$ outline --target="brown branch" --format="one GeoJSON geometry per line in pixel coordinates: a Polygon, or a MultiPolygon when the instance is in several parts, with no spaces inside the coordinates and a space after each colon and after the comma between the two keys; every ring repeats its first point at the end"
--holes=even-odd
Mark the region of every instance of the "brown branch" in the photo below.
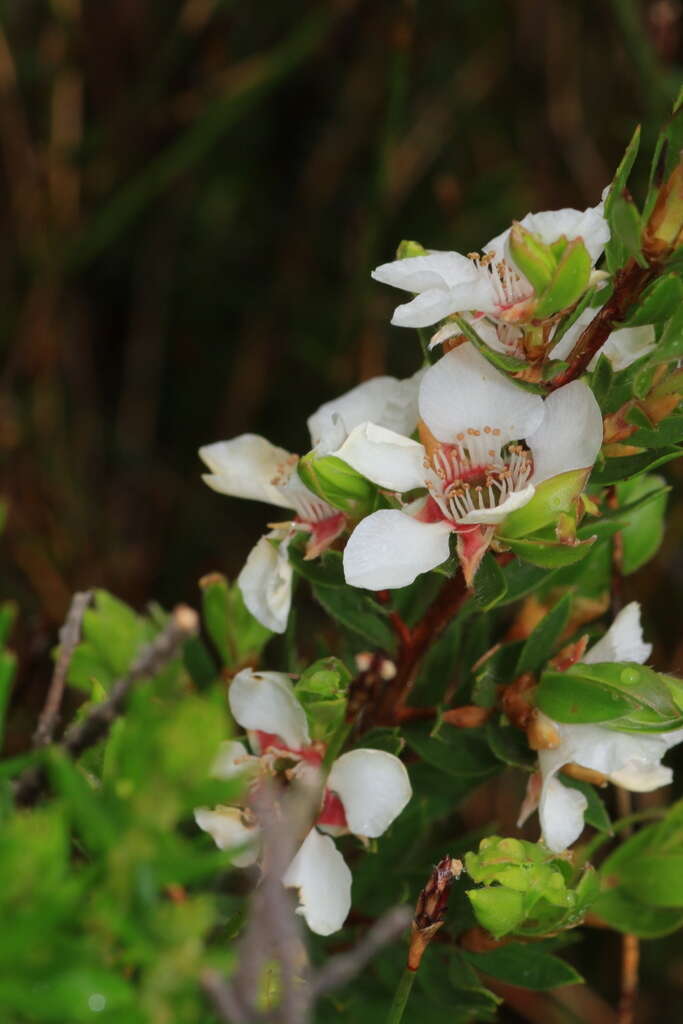
{"type": "Polygon", "coordinates": [[[37,726],[33,736],[33,746],[37,748],[48,745],[52,740],[57,725],[66,682],[66,677],[73,653],[80,641],[83,617],[92,597],[91,590],[74,594],[65,622],[59,631],[59,651],[44,706],[40,714],[37,726]]]}
{"type": "Polygon", "coordinates": [[[333,957],[313,975],[310,984],[312,996],[316,998],[346,984],[362,971],[372,958],[385,946],[396,940],[409,924],[412,916],[411,908],[404,906],[397,906],[388,911],[375,922],[357,946],[345,953],[340,953],[333,957]]]}
{"type": "Polygon", "coordinates": [[[658,265],[654,263],[644,269],[631,258],[616,275],[613,294],[583,331],[571,354],[567,369],[549,383],[550,390],[554,390],[578,378],[584,373],[595,354],[599,351],[616,325],[624,321],[629,310],[658,271],[658,265]]]}
{"type": "MultiPolygon", "coordinates": [[[[126,675],[114,684],[107,699],[93,708],[82,721],[74,724],[68,729],[59,748],[74,758],[106,736],[114,721],[123,711],[130,692],[137,682],[154,676],[178,655],[186,639],[198,631],[198,617],[196,612],[188,606],[180,605],[174,609],[167,625],[150,643],[142,648],[126,675]]],[[[47,788],[47,778],[43,767],[33,767],[23,774],[17,782],[14,793],[15,801],[21,805],[33,804],[47,788]]]]}
{"type": "Polygon", "coordinates": [[[394,724],[400,715],[415,680],[421,661],[429,649],[457,613],[468,596],[468,591],[461,571],[446,581],[432,604],[419,624],[400,637],[396,676],[388,682],[378,702],[370,711],[363,723],[365,728],[379,724],[394,724]]]}

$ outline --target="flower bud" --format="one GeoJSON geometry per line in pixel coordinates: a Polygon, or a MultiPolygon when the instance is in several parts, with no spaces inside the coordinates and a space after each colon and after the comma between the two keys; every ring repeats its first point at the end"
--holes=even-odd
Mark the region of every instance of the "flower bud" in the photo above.
{"type": "Polygon", "coordinates": [[[319,458],[312,452],[299,460],[297,467],[300,478],[309,489],[334,507],[355,518],[360,518],[376,508],[377,488],[369,481],[340,458],[330,455],[319,458]]]}
{"type": "Polygon", "coordinates": [[[654,208],[643,233],[643,250],[648,257],[660,260],[668,256],[673,249],[680,245],[683,232],[683,161],[679,161],[671,176],[661,187],[654,208]]]}
{"type": "Polygon", "coordinates": [[[540,296],[534,311],[534,319],[539,320],[545,319],[575,303],[588,288],[592,269],[591,258],[582,239],[578,238],[569,242],[559,260],[551,281],[540,296]]]}
{"type": "Polygon", "coordinates": [[[552,281],[557,265],[556,260],[550,247],[541,241],[541,239],[517,222],[514,222],[510,232],[509,243],[510,252],[515,264],[527,278],[538,294],[544,293],[552,281]]]}
{"type": "Polygon", "coordinates": [[[399,244],[396,251],[396,258],[399,259],[413,258],[414,257],[427,255],[427,250],[418,242],[410,240],[402,240],[399,244]]]}

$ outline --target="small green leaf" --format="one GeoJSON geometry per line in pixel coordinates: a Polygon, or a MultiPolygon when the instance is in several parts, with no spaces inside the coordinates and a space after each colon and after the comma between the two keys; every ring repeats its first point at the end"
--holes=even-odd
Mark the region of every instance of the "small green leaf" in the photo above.
{"type": "Polygon", "coordinates": [[[314,596],[330,616],[352,632],[361,637],[374,647],[392,653],[396,643],[395,635],[389,623],[386,611],[365,592],[351,587],[342,588],[313,584],[314,596]]]}
{"type": "Polygon", "coordinates": [[[618,872],[620,882],[628,891],[630,895],[646,905],[656,907],[683,908],[683,838],[678,853],[659,853],[655,851],[649,851],[645,859],[634,859],[621,866],[618,872]]]}
{"type": "Polygon", "coordinates": [[[683,357],[683,305],[680,305],[668,321],[656,346],[650,355],[648,361],[648,366],[654,366],[675,361],[683,357]]]}
{"type": "MultiPolygon", "coordinates": [[[[611,205],[611,213],[609,220],[612,235],[609,246],[619,245],[625,254],[635,260],[639,266],[646,268],[648,264],[643,255],[641,239],[642,233],[642,225],[641,216],[633,201],[622,194],[617,194],[611,205]]],[[[623,259],[618,259],[619,264],[623,259]]]]}
{"type": "Polygon", "coordinates": [[[568,591],[543,618],[527,639],[521,652],[515,674],[519,675],[525,672],[537,672],[557,649],[560,638],[568,622],[572,600],[572,594],[568,591]]]}
{"type": "Polygon", "coordinates": [[[552,569],[571,565],[585,558],[596,538],[591,538],[572,544],[566,544],[544,540],[522,539],[512,539],[502,535],[499,540],[521,558],[537,566],[552,569]]]}
{"type": "Polygon", "coordinates": [[[556,268],[556,260],[550,247],[537,236],[517,222],[513,222],[509,237],[509,246],[511,255],[514,262],[530,282],[536,292],[540,294],[547,288],[551,281],[556,268]]]}
{"type": "Polygon", "coordinates": [[[605,216],[608,221],[615,203],[622,194],[626,185],[639,150],[641,134],[641,129],[639,124],[634,131],[613,178],[605,202],[605,216]]]}
{"type": "Polygon", "coordinates": [[[594,469],[591,478],[592,483],[601,486],[606,486],[637,477],[679,457],[683,456],[683,448],[667,447],[631,456],[606,459],[604,465],[598,469],[594,469]]]}
{"type": "Polygon", "coordinates": [[[467,890],[467,895],[472,905],[476,917],[479,923],[496,938],[500,937],[513,931],[522,923],[525,917],[525,907],[523,894],[501,886],[487,888],[467,890]]]}
{"type": "Polygon", "coordinates": [[[377,487],[340,458],[332,455],[317,457],[314,451],[299,460],[297,470],[300,478],[309,489],[337,509],[358,518],[370,513],[376,508],[377,487]]]}
{"type": "Polygon", "coordinates": [[[638,304],[625,323],[624,327],[633,327],[661,323],[673,316],[683,303],[683,283],[678,273],[673,272],[657,278],[644,292],[638,304]]]}
{"type": "Polygon", "coordinates": [[[474,579],[474,586],[475,600],[482,610],[490,610],[506,595],[507,587],[503,573],[495,558],[491,553],[487,552],[481,562],[474,579]]]}
{"type": "Polygon", "coordinates": [[[327,551],[319,558],[312,560],[306,560],[301,552],[292,543],[289,548],[289,559],[296,573],[313,584],[328,587],[346,587],[343,570],[342,556],[340,552],[332,551],[327,551]]]}
{"type": "Polygon", "coordinates": [[[658,938],[679,930],[683,925],[683,911],[676,909],[647,906],[634,898],[621,888],[615,888],[604,891],[592,906],[592,913],[610,927],[620,932],[634,934],[642,938],[658,938]]]}
{"type": "Polygon", "coordinates": [[[621,569],[624,575],[630,575],[647,563],[656,553],[662,543],[668,491],[664,478],[656,475],[647,475],[617,484],[617,496],[620,504],[628,504],[652,494],[652,500],[628,513],[627,523],[621,529],[622,548],[621,569]]]}
{"type": "Polygon", "coordinates": [[[511,942],[493,951],[482,953],[471,953],[463,950],[464,957],[479,971],[509,984],[536,991],[552,989],[565,985],[580,983],[584,980],[573,967],[564,961],[530,944],[511,942]]]}
{"type": "Polygon", "coordinates": [[[666,685],[653,670],[635,663],[620,663],[576,664],[564,672],[548,671],[543,673],[536,695],[536,703],[544,712],[557,721],[571,723],[611,721],[641,709],[652,711],[664,721],[670,721],[680,716],[666,685]]]}

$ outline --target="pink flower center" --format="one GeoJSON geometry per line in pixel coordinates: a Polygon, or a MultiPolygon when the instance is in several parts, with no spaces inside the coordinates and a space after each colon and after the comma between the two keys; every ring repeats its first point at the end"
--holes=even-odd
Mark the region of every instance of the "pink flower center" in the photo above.
{"type": "Polygon", "coordinates": [[[348,828],[348,825],[343,804],[337,794],[326,788],[324,795],[322,807],[316,823],[322,825],[344,828],[348,828]]]}

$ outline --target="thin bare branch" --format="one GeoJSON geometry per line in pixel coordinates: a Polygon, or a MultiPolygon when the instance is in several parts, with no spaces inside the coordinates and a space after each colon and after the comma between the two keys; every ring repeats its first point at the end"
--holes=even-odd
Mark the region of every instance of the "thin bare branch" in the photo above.
{"type": "Polygon", "coordinates": [[[59,633],[59,651],[47,695],[33,738],[33,746],[37,748],[48,745],[52,741],[58,720],[66,682],[66,677],[73,653],[80,641],[83,618],[92,597],[91,590],[74,594],[66,619],[59,633]]]}
{"type": "MultiPolygon", "coordinates": [[[[82,721],[71,726],[66,732],[60,748],[74,758],[106,736],[113,722],[123,711],[129,694],[136,683],[157,674],[179,653],[185,640],[198,631],[198,617],[196,612],[188,606],[179,605],[173,611],[166,627],[147,645],[143,647],[126,675],[114,684],[107,699],[94,707],[82,721]]],[[[17,783],[14,794],[15,800],[20,805],[35,803],[48,784],[43,768],[38,767],[30,769],[21,776],[17,783]]]]}
{"type": "Polygon", "coordinates": [[[413,915],[410,906],[396,906],[388,911],[375,922],[357,946],[345,953],[337,954],[312,976],[310,984],[311,994],[314,999],[348,983],[363,970],[374,956],[384,947],[397,939],[409,924],[413,915]]]}

